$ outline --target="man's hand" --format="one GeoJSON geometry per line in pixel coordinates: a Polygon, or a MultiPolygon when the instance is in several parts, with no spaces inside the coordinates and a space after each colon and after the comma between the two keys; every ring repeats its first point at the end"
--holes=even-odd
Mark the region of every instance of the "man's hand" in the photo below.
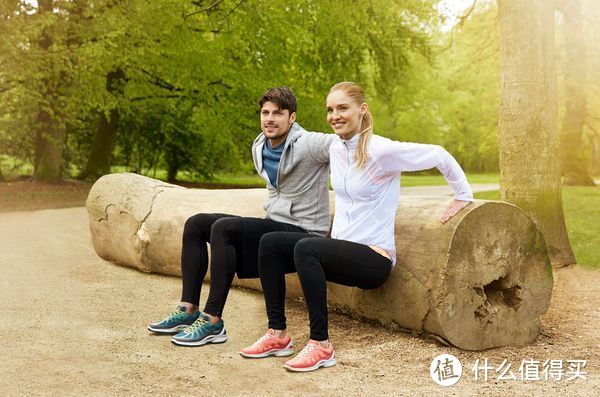
{"type": "Polygon", "coordinates": [[[457,200],[455,199],[449,204],[444,213],[440,219],[441,223],[445,223],[451,218],[455,215],[461,210],[470,204],[471,202],[467,201],[457,200]]]}

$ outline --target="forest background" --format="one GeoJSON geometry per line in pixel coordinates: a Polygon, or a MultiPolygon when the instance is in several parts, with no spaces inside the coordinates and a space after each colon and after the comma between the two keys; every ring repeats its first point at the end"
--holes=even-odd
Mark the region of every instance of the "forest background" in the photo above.
{"type": "MultiPolygon", "coordinates": [[[[500,190],[476,193],[477,199],[504,200],[523,208],[542,229],[554,269],[552,302],[538,340],[528,347],[509,347],[479,352],[456,352],[465,364],[487,357],[495,363],[537,359],[587,359],[590,378],[586,381],[481,383],[463,377],[460,393],[483,395],[600,395],[597,371],[600,286],[600,187],[591,186],[600,175],[600,1],[588,0],[301,0],[293,2],[241,0],[0,0],[0,218],[3,319],[11,325],[0,338],[10,340],[0,367],[0,388],[6,395],[47,392],[65,395],[107,391],[112,394],[188,394],[193,387],[216,388],[230,394],[303,389],[325,394],[398,394],[398,384],[413,393],[430,395],[440,391],[427,374],[432,358],[449,348],[420,337],[410,336],[332,313],[332,335],[342,353],[335,374],[318,371],[312,380],[275,376],[273,385],[265,384],[265,371],[272,371],[272,362],[262,361],[250,366],[223,350],[203,350],[200,362],[196,351],[177,349],[139,334],[149,320],[157,318],[181,289],[179,279],[143,274],[103,262],[91,248],[85,203],[92,183],[103,173],[129,171],[192,186],[208,181],[260,181],[252,167],[249,146],[260,130],[257,99],[266,88],[286,84],[299,96],[299,122],[307,129],[328,132],[324,104],[328,89],[337,81],[354,80],[366,88],[377,134],[399,140],[440,144],[457,158],[472,184],[500,181],[500,190]],[[23,295],[37,308],[35,316],[23,316],[23,295]],[[151,302],[133,310],[130,302],[151,302]]],[[[258,313],[265,308],[259,295],[237,289],[231,293],[231,342],[230,353],[241,348],[264,326],[258,313]]],[[[439,175],[402,176],[402,186],[446,184],[439,175]]],[[[306,328],[304,305],[290,302],[292,329],[306,328]]]]}
{"type": "MultiPolygon", "coordinates": [[[[329,132],[324,109],[325,96],[332,83],[353,80],[364,86],[375,118],[375,133],[398,140],[440,144],[453,154],[467,172],[498,172],[498,110],[499,94],[498,13],[495,1],[384,0],[352,1],[336,0],[275,2],[253,0],[161,1],[121,0],[44,0],[36,1],[2,0],[0,7],[0,179],[27,173],[38,180],[77,178],[93,180],[111,170],[132,171],[169,180],[211,180],[217,173],[254,174],[249,147],[259,131],[257,99],[268,86],[289,85],[299,98],[298,120],[306,129],[329,132]]],[[[592,0],[582,0],[580,20],[582,30],[579,90],[585,97],[580,145],[576,153],[585,175],[600,175],[600,4],[592,0]]],[[[565,71],[580,60],[569,55],[564,38],[564,17],[556,1],[556,53],[559,125],[566,125],[565,71]]]]}

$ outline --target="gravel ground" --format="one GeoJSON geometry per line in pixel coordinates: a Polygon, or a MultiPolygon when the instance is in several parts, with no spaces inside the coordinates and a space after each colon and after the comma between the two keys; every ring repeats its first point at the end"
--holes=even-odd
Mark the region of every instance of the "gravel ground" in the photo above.
{"type": "MultiPolygon", "coordinates": [[[[555,272],[555,288],[550,309],[543,319],[543,332],[534,344],[520,348],[508,347],[479,352],[468,352],[444,346],[433,340],[387,329],[339,314],[331,315],[331,339],[336,349],[339,365],[307,374],[288,373],[281,367],[286,358],[245,360],[236,353],[264,333],[266,324],[262,297],[258,292],[232,289],[224,316],[229,336],[228,343],[194,348],[172,346],[167,337],[150,335],[145,325],[164,316],[178,300],[181,282],[176,278],[147,274],[108,263],[97,257],[90,243],[86,209],[80,208],[0,213],[0,315],[2,319],[0,330],[0,395],[195,395],[207,392],[220,395],[392,395],[396,396],[435,395],[488,395],[492,396],[539,395],[600,396],[600,343],[598,329],[600,322],[600,272],[576,267],[555,272]],[[559,360],[567,376],[569,360],[586,360],[585,379],[561,380],[522,380],[519,368],[523,360],[559,360]],[[435,384],[429,376],[429,367],[434,357],[444,353],[454,354],[463,364],[463,376],[456,385],[444,388],[435,384]],[[472,369],[477,359],[487,359],[491,367],[488,381],[475,379],[472,369]],[[496,370],[506,359],[517,380],[499,380],[496,370]]],[[[307,316],[301,302],[289,302],[288,327],[300,347],[308,338],[307,316]]],[[[203,303],[207,292],[205,287],[201,295],[203,303]]]]}

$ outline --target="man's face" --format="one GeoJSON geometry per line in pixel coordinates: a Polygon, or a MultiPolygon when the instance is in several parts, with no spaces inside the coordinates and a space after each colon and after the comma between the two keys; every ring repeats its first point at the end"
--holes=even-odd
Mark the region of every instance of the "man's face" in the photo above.
{"type": "Polygon", "coordinates": [[[285,141],[288,132],[296,117],[296,113],[289,114],[289,110],[281,110],[274,102],[266,101],[261,108],[261,124],[262,130],[266,137],[270,142],[273,147],[277,146],[285,141]]]}

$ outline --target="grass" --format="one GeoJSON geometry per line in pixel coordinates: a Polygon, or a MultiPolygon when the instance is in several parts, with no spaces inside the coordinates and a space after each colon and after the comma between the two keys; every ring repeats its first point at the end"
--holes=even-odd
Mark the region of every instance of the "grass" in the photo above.
{"type": "MultiPolygon", "coordinates": [[[[217,173],[210,182],[235,185],[255,185],[264,186],[264,180],[259,176],[255,174],[249,175],[244,175],[228,173],[217,173]]],[[[446,185],[447,183],[442,175],[420,175],[402,174],[401,179],[401,184],[403,187],[424,186],[446,185]]],[[[481,174],[475,173],[473,174],[468,174],[467,177],[470,183],[480,184],[485,183],[499,183],[499,173],[489,173],[481,174]]],[[[182,180],[187,180],[184,174],[182,180]]]]}
{"type": "MultiPolygon", "coordinates": [[[[579,265],[600,269],[600,222],[600,187],[563,187],[562,191],[563,195],[563,203],[566,225],[572,247],[579,265]]],[[[499,200],[500,196],[499,191],[487,191],[474,194],[476,198],[490,200],[499,200]]]]}
{"type": "MultiPolygon", "coordinates": [[[[188,172],[180,171],[177,176],[177,180],[181,182],[187,183],[208,182],[218,184],[248,186],[259,186],[264,187],[265,183],[263,179],[255,173],[250,174],[218,172],[214,174],[210,180],[200,180],[188,172]]],[[[156,172],[151,171],[143,174],[146,176],[161,180],[166,180],[167,176],[167,171],[162,169],[157,169],[156,172]]],[[[111,166],[111,173],[131,172],[123,166],[111,166]]]]}
{"type": "MultiPolygon", "coordinates": [[[[211,181],[212,182],[228,184],[251,185],[264,185],[264,182],[262,178],[255,174],[249,175],[243,175],[227,173],[217,173],[211,181]]],[[[424,175],[402,174],[401,179],[401,183],[403,187],[422,186],[446,185],[447,183],[441,174],[439,175],[424,175]]],[[[478,184],[485,183],[499,183],[499,173],[486,173],[484,174],[474,173],[467,175],[469,182],[478,184]]]]}
{"type": "Polygon", "coordinates": [[[490,191],[486,191],[474,193],[474,197],[477,199],[488,200],[500,200],[500,194],[499,190],[492,190],[490,191]]]}
{"type": "Polygon", "coordinates": [[[600,221],[600,187],[568,187],[563,190],[563,203],[565,214],[567,228],[574,251],[578,262],[582,265],[600,268],[600,224],[597,222],[600,221]]]}
{"type": "MultiPolygon", "coordinates": [[[[244,175],[228,173],[216,173],[210,182],[232,185],[253,186],[264,186],[265,182],[261,177],[255,174],[249,175],[244,175]]],[[[447,183],[442,175],[420,175],[402,174],[401,179],[401,184],[403,187],[426,186],[446,185],[447,183]]],[[[470,183],[481,184],[486,183],[499,183],[499,173],[489,173],[481,174],[475,173],[473,174],[468,174],[467,177],[470,183]]],[[[180,178],[184,181],[192,180],[180,174],[180,178]]]]}
{"type": "Polygon", "coordinates": [[[260,185],[261,187],[265,186],[265,181],[259,176],[255,173],[251,175],[239,175],[228,173],[216,173],[211,180],[211,182],[226,184],[239,185],[260,185]]]}

